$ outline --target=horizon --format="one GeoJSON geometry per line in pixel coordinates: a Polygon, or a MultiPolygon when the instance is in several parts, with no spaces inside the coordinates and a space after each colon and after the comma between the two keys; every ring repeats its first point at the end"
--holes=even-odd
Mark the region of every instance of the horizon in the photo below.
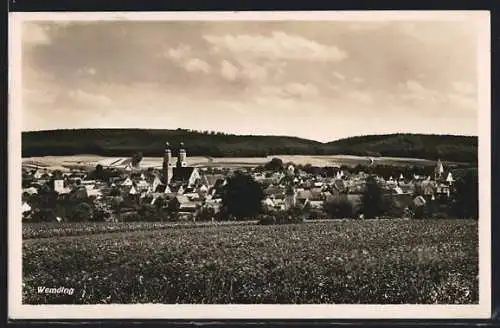
{"type": "Polygon", "coordinates": [[[201,131],[210,130],[239,135],[287,136],[326,142],[357,136],[402,133],[478,136],[476,25],[468,20],[444,21],[430,20],[426,21],[102,21],[51,21],[22,23],[23,131],[92,128],[167,129],[172,126],[201,131]]]}

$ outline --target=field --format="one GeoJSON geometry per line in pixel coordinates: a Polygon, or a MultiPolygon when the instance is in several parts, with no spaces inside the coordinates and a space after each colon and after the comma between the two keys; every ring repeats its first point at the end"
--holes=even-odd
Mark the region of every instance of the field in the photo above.
{"type": "MultiPolygon", "coordinates": [[[[309,164],[316,166],[349,165],[366,165],[370,163],[369,159],[365,157],[346,155],[317,156],[295,155],[274,155],[266,157],[218,158],[198,156],[196,157],[188,157],[188,164],[191,166],[203,166],[207,167],[212,166],[229,167],[256,166],[264,164],[268,162],[274,157],[280,158],[285,162],[291,162],[302,165],[309,164]]],[[[104,157],[93,155],[76,155],[74,156],[51,156],[23,158],[23,164],[29,164],[57,168],[66,167],[74,165],[94,166],[99,163],[105,165],[119,159],[119,157],[104,157]]],[[[433,165],[435,162],[423,159],[384,157],[377,157],[374,164],[393,165],[399,165],[403,166],[410,165],[433,165]]],[[[162,157],[144,157],[140,165],[145,168],[150,167],[162,168],[162,157]]]]}
{"type": "MultiPolygon", "coordinates": [[[[420,303],[478,303],[478,234],[476,221],[442,220],[431,221],[389,220],[347,220],[276,226],[243,225],[237,226],[204,226],[179,229],[146,229],[126,232],[90,233],[82,229],[75,235],[39,239],[35,233],[23,241],[23,304],[69,303],[86,304],[117,303],[240,303],[376,303],[381,304],[420,303]],[[42,295],[37,293],[38,286],[76,288],[73,296],[42,295]]],[[[24,232],[37,229],[33,226],[24,232]]]]}

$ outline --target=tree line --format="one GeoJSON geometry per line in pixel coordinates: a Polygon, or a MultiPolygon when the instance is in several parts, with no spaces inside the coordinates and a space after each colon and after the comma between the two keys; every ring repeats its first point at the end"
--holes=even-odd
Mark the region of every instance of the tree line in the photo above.
{"type": "Polygon", "coordinates": [[[141,151],[145,156],[162,156],[165,142],[169,140],[175,157],[179,142],[185,142],[190,156],[234,157],[262,157],[272,155],[336,155],[340,154],[364,156],[408,157],[436,160],[438,158],[449,161],[477,163],[477,137],[463,136],[400,134],[354,137],[326,143],[293,137],[279,136],[241,136],[216,132],[180,129],[174,130],[106,129],[77,129],[73,130],[59,130],[22,132],[22,157],[91,154],[103,156],[130,156],[141,151]]]}

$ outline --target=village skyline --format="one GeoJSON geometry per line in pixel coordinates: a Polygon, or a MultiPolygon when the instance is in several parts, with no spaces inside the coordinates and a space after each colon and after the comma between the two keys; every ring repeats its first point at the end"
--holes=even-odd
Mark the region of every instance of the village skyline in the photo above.
{"type": "Polygon", "coordinates": [[[324,142],[360,135],[403,133],[477,135],[477,37],[473,23],[469,21],[376,21],[372,22],[330,21],[98,21],[78,22],[67,21],[24,22],[22,30],[22,64],[23,131],[83,128],[191,129],[216,131],[240,135],[270,135],[291,136],[324,142]]]}

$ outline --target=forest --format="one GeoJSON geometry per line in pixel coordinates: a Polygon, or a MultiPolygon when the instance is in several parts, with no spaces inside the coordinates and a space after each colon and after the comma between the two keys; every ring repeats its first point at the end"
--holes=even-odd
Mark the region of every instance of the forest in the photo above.
{"type": "Polygon", "coordinates": [[[105,156],[130,156],[140,151],[146,156],[159,156],[163,154],[165,142],[168,141],[172,146],[173,155],[176,156],[176,145],[184,141],[190,156],[235,157],[258,157],[274,155],[352,155],[367,156],[408,157],[435,160],[439,158],[448,161],[477,163],[477,152],[478,138],[474,136],[411,134],[368,135],[342,139],[325,143],[296,137],[282,136],[238,135],[209,131],[200,131],[184,129],[167,130],[161,129],[69,129],[63,130],[30,131],[22,133],[22,157],[69,155],[90,154],[105,156]]]}

